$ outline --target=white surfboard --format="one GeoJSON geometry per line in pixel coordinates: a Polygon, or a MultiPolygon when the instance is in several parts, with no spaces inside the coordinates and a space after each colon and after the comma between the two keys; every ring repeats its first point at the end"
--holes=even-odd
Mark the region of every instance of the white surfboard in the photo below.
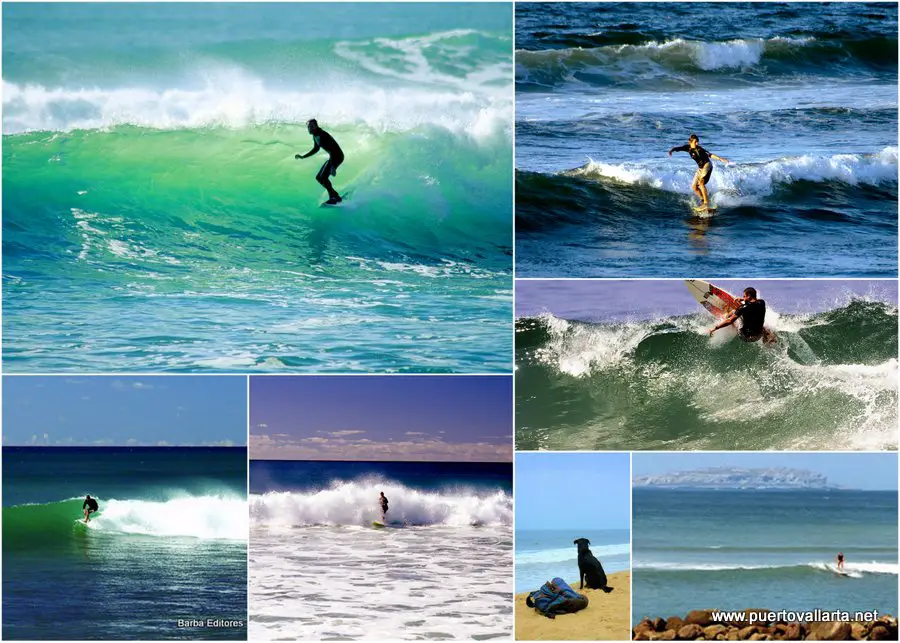
{"type": "Polygon", "coordinates": [[[692,295],[706,310],[719,319],[725,318],[737,309],[739,305],[735,297],[726,291],[703,280],[685,280],[685,284],[692,295]]]}

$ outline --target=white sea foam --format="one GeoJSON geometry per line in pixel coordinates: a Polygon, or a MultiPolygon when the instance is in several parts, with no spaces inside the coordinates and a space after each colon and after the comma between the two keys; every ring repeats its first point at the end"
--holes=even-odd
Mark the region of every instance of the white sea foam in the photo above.
{"type": "Polygon", "coordinates": [[[476,32],[450,31],[421,37],[336,43],[333,56],[344,61],[340,73],[321,73],[315,81],[275,82],[236,64],[210,61],[174,86],[162,88],[139,79],[126,86],[45,86],[37,83],[3,81],[3,133],[12,134],[33,131],[65,131],[129,125],[160,129],[186,129],[218,126],[237,128],[263,124],[301,124],[316,116],[332,127],[365,125],[375,131],[406,131],[425,126],[436,126],[479,140],[510,134],[512,115],[512,61],[501,56],[483,60],[472,54],[464,38],[476,32]],[[449,59],[456,74],[441,71],[449,59]]]}
{"type": "Polygon", "coordinates": [[[218,126],[236,128],[265,124],[302,124],[310,117],[318,117],[332,127],[365,125],[376,131],[406,131],[424,126],[435,126],[480,139],[509,132],[512,111],[511,100],[458,92],[454,90],[398,88],[390,90],[378,87],[326,88],[295,92],[268,88],[262,80],[239,76],[224,84],[209,84],[204,87],[157,90],[138,86],[109,89],[96,87],[64,88],[3,82],[3,133],[10,134],[37,131],[61,131],[103,129],[121,125],[130,125],[158,129],[191,129],[218,126]]]}
{"type": "Polygon", "coordinates": [[[248,534],[246,500],[239,496],[189,496],[162,501],[126,500],[111,499],[104,501],[100,512],[86,525],[92,529],[104,532],[113,532],[163,537],[190,537],[200,539],[214,539],[246,541],[248,534]]]}
{"type": "MultiPolygon", "coordinates": [[[[508,524],[477,528],[440,524],[418,527],[376,529],[356,526],[310,526],[285,530],[267,528],[257,523],[252,527],[249,574],[249,636],[254,640],[460,639],[465,640],[507,639],[512,637],[512,527],[508,524]]],[[[386,490],[391,500],[391,512],[402,504],[401,498],[386,490]]]]}
{"type": "MultiPolygon", "coordinates": [[[[521,552],[516,554],[516,565],[522,565],[558,563],[577,560],[577,551],[574,545],[570,547],[529,552],[521,552]]],[[[629,544],[597,545],[591,545],[591,551],[602,562],[604,557],[621,556],[627,556],[631,550],[629,544]]]]}
{"type": "Polygon", "coordinates": [[[725,41],[706,42],[677,39],[660,43],[655,42],[639,45],[623,45],[613,48],[619,53],[630,55],[646,55],[656,60],[663,59],[667,56],[687,55],[698,68],[707,71],[722,69],[747,67],[758,64],[766,52],[778,48],[794,48],[803,47],[813,42],[814,38],[792,38],[776,37],[771,39],[736,39],[725,41]]]}
{"type": "MultiPolygon", "coordinates": [[[[806,567],[824,571],[835,571],[834,563],[816,562],[801,564],[764,564],[754,565],[734,563],[695,563],[687,562],[683,563],[667,562],[636,563],[634,568],[639,569],[667,571],[727,571],[734,570],[741,571],[791,569],[806,567]]],[[[898,574],[898,563],[870,562],[868,563],[845,563],[845,569],[852,577],[861,577],[866,574],[898,574]]]]}
{"type": "Polygon", "coordinates": [[[495,526],[512,524],[512,497],[503,491],[479,492],[462,488],[453,491],[427,492],[405,487],[396,483],[372,480],[339,483],[321,490],[305,492],[271,492],[261,495],[251,495],[250,512],[253,525],[279,528],[318,525],[367,526],[372,521],[381,517],[377,502],[380,491],[384,491],[391,502],[387,520],[398,525],[429,526],[495,526]]]}
{"type": "MultiPolygon", "coordinates": [[[[710,184],[715,202],[719,205],[732,205],[747,202],[772,194],[778,186],[802,180],[815,182],[840,181],[853,185],[862,184],[876,184],[897,180],[898,164],[898,148],[890,145],[873,154],[842,154],[826,156],[811,155],[780,159],[759,163],[716,164],[710,184]]],[[[670,169],[642,163],[609,164],[589,159],[587,164],[565,173],[576,176],[610,179],[631,185],[644,185],[671,192],[682,194],[688,192],[696,169],[692,164],[683,163],[670,169]]]]}

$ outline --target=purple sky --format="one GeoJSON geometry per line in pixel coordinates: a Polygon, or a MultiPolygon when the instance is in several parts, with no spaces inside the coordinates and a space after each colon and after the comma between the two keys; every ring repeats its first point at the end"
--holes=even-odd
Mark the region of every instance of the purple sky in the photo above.
{"type": "MultiPolygon", "coordinates": [[[[689,314],[702,310],[681,280],[518,280],[516,284],[515,301],[517,318],[535,316],[547,311],[562,319],[590,321],[615,320],[689,314]]],[[[851,296],[862,296],[897,304],[897,280],[747,280],[714,279],[712,283],[735,294],[739,293],[747,286],[755,286],[772,310],[787,314],[820,312],[845,305],[851,296]]]]}
{"type": "Polygon", "coordinates": [[[250,395],[250,458],[255,459],[313,460],[466,461],[512,461],[512,379],[508,376],[251,376],[250,395]]]}

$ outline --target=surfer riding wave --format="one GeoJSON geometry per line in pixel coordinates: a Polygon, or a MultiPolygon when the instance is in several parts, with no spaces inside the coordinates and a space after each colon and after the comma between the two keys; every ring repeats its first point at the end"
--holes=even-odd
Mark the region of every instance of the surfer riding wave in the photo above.
{"type": "Polygon", "coordinates": [[[764,344],[776,344],[776,338],[773,332],[764,327],[766,311],[766,305],[764,300],[758,299],[756,289],[748,286],[743,292],[745,297],[735,299],[741,305],[721,322],[708,332],[711,337],[718,330],[734,324],[739,319],[743,320],[738,332],[741,339],[746,342],[754,342],[762,339],[764,344]]]}
{"type": "Polygon", "coordinates": [[[327,132],[319,127],[316,119],[310,119],[307,123],[307,130],[313,136],[314,148],[305,154],[296,154],[294,159],[304,159],[316,154],[321,148],[329,154],[329,158],[322,166],[316,176],[316,180],[327,190],[329,198],[324,204],[329,205],[334,205],[341,202],[342,198],[332,185],[329,176],[336,176],[337,169],[344,160],[343,151],[333,137],[327,132]]]}
{"type": "Polygon", "coordinates": [[[82,507],[84,514],[84,522],[86,523],[90,521],[90,514],[97,512],[99,508],[97,501],[88,494],[85,499],[82,507]]]}
{"type": "Polygon", "coordinates": [[[699,145],[699,137],[695,134],[691,134],[687,145],[671,148],[668,153],[669,157],[674,152],[687,152],[698,165],[698,169],[691,184],[691,188],[701,200],[702,207],[708,208],[709,204],[708,192],[706,186],[710,179],[712,173],[713,167],[711,159],[715,159],[728,164],[728,160],[713,153],[709,152],[699,145]]]}

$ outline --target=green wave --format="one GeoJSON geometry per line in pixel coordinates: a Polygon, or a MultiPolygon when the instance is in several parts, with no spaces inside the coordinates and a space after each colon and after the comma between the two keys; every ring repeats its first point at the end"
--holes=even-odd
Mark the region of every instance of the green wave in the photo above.
{"type": "Polygon", "coordinates": [[[50,503],[21,505],[3,508],[3,543],[5,549],[16,550],[39,549],[55,545],[65,544],[86,534],[86,528],[78,525],[78,520],[83,518],[82,506],[84,502],[82,498],[77,498],[50,503]]]}

